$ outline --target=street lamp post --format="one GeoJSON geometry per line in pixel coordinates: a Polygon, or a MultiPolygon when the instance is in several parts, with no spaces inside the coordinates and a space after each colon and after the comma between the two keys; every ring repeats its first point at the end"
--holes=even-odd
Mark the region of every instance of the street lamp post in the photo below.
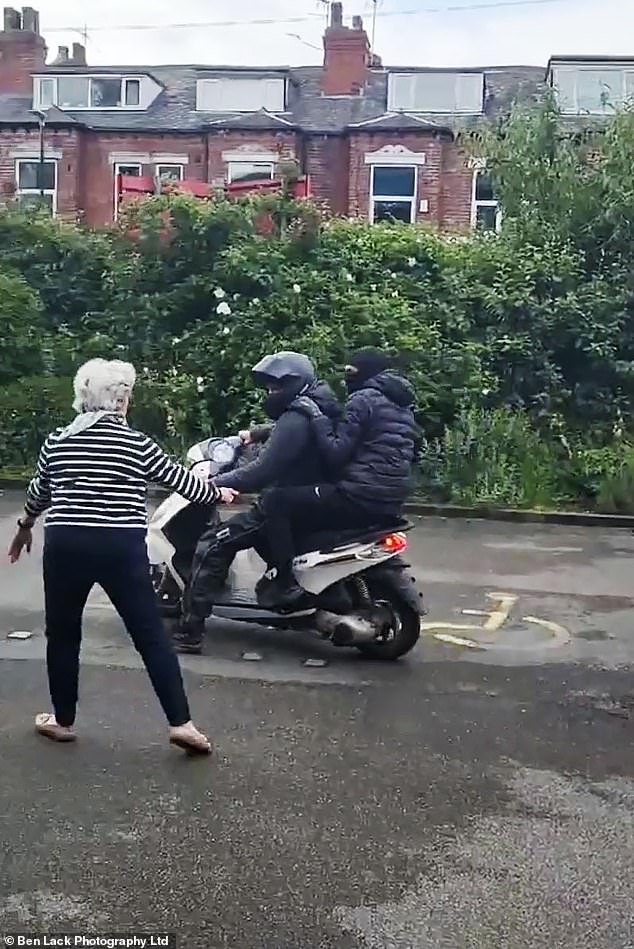
{"type": "Polygon", "coordinates": [[[39,159],[37,179],[37,184],[40,196],[40,204],[43,209],[44,203],[46,187],[45,186],[45,137],[46,113],[39,111],[35,111],[39,128],[39,159]]]}
{"type": "Polygon", "coordinates": [[[44,204],[45,188],[45,141],[44,134],[46,121],[46,117],[43,113],[39,113],[38,117],[39,131],[39,154],[38,181],[40,193],[41,204],[42,208],[44,204]]]}

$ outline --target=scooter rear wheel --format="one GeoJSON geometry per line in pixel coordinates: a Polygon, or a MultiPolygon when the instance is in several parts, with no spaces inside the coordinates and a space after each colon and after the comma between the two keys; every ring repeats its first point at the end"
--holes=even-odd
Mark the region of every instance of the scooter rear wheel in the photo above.
{"type": "Polygon", "coordinates": [[[368,582],[368,589],[374,608],[382,610],[386,615],[386,622],[382,634],[373,641],[357,644],[356,647],[365,657],[385,661],[395,661],[410,652],[416,645],[420,637],[420,615],[396,595],[392,589],[377,582],[368,582]]]}

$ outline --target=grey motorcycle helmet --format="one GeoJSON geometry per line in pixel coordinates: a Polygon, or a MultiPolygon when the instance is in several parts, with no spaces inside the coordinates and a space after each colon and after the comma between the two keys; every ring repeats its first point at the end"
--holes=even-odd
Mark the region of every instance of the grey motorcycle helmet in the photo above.
{"type": "Polygon", "coordinates": [[[302,388],[313,383],[317,377],[313,363],[306,355],[290,351],[283,351],[265,356],[253,367],[252,372],[256,383],[264,387],[268,385],[273,381],[279,383],[292,379],[302,383],[302,388]]]}
{"type": "Polygon", "coordinates": [[[306,391],[317,378],[313,363],[306,355],[289,351],[284,351],[265,356],[252,370],[256,385],[269,390],[263,405],[266,415],[274,421],[280,418],[297,396],[306,391]]]}

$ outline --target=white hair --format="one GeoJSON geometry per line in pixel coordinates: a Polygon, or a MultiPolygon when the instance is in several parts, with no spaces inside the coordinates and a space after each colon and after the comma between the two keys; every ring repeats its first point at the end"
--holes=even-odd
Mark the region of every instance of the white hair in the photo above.
{"type": "Polygon", "coordinates": [[[136,381],[136,373],[134,367],[129,363],[116,360],[93,359],[81,366],[74,379],[74,395],[73,409],[78,413],[105,411],[119,414],[131,394],[136,381]]]}

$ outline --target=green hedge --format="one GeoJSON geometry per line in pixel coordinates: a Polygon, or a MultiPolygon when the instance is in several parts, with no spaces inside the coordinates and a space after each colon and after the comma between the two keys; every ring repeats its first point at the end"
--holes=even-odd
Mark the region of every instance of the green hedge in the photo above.
{"type": "Polygon", "coordinates": [[[505,225],[500,237],[445,238],[424,229],[327,219],[312,206],[283,198],[209,204],[182,197],[159,198],[136,205],[118,233],[96,234],[38,217],[0,211],[0,442],[4,469],[31,466],[45,433],[70,417],[71,377],[79,364],[94,355],[131,358],[140,374],[133,407],[134,422],[178,453],[205,434],[228,432],[261,417],[261,395],[253,387],[249,368],[266,352],[287,347],[311,353],[322,375],[338,387],[347,352],[369,344],[400,352],[416,389],[418,418],[427,440],[420,467],[421,491],[447,500],[549,507],[560,503],[623,510],[633,506],[631,449],[634,365],[634,202],[628,156],[634,149],[634,117],[620,114],[597,139],[573,139],[562,133],[553,104],[548,102],[531,114],[513,113],[501,130],[481,135],[471,146],[485,150],[505,207],[505,225]]]}

